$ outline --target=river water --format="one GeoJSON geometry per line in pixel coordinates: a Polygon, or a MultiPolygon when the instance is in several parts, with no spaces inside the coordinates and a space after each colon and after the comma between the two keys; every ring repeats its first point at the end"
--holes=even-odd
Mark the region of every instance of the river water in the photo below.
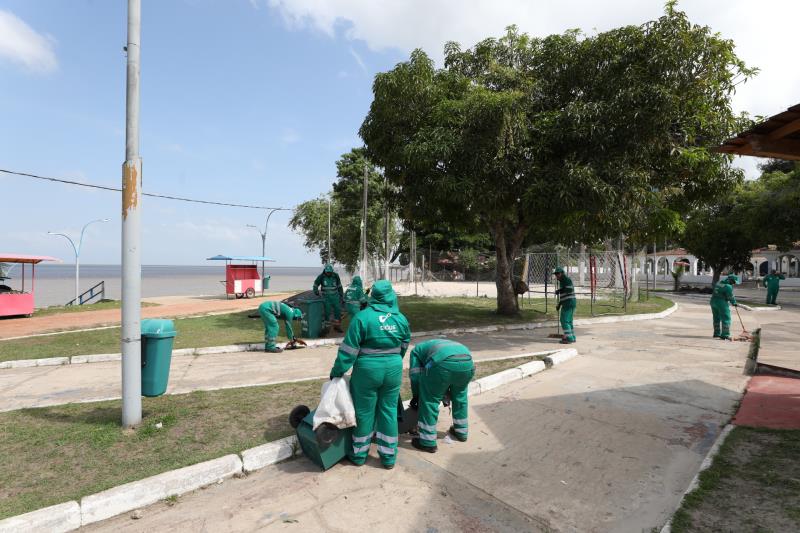
{"type": "MultiPolygon", "coordinates": [[[[223,295],[225,291],[222,281],[226,278],[224,264],[195,266],[169,265],[142,265],[142,297],[184,295],[223,295]]],[[[50,264],[42,263],[36,267],[35,292],[35,307],[45,307],[53,305],[62,305],[74,298],[74,265],[66,264],[50,264]]],[[[270,292],[275,292],[310,289],[316,276],[322,271],[321,267],[267,267],[267,274],[271,276],[270,285],[270,292]]],[[[80,266],[80,291],[84,291],[101,281],[105,282],[105,297],[111,299],[119,299],[121,290],[121,265],[93,265],[80,266]]],[[[15,265],[10,273],[11,280],[3,282],[15,289],[19,289],[21,281],[21,265],[15,265]]],[[[30,290],[30,265],[25,267],[25,280],[26,290],[30,290]]],[[[347,283],[347,276],[341,273],[343,283],[347,283]]]]}

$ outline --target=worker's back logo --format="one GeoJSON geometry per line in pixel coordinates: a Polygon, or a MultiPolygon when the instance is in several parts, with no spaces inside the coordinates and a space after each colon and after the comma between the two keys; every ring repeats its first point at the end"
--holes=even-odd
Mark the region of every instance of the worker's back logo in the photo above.
{"type": "Polygon", "coordinates": [[[378,328],[382,331],[396,331],[398,327],[394,324],[384,325],[387,319],[392,316],[391,313],[389,313],[385,315],[378,315],[378,319],[381,324],[382,325],[378,328]]]}

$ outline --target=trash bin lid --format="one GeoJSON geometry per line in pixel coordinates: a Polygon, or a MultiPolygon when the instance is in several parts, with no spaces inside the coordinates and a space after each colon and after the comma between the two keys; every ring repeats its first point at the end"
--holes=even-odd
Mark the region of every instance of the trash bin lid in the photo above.
{"type": "Polygon", "coordinates": [[[174,337],[176,336],[176,332],[173,321],[168,319],[146,319],[141,321],[141,335],[153,338],[163,338],[174,337]]]}

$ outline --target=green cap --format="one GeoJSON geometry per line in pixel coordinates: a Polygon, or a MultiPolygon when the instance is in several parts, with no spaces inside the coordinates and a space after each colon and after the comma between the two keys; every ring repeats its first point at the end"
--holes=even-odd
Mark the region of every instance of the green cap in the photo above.
{"type": "Polygon", "coordinates": [[[728,274],[726,278],[726,282],[732,285],[739,284],[739,277],[733,274],[728,274]]]}
{"type": "Polygon", "coordinates": [[[334,270],[333,266],[329,263],[324,266],[324,272],[330,272],[330,273],[334,272],[334,270]]]}
{"type": "Polygon", "coordinates": [[[304,317],[302,311],[298,308],[293,308],[293,319],[296,320],[300,320],[304,317]]]}
{"type": "Polygon", "coordinates": [[[565,272],[564,268],[560,266],[559,266],[554,269],[553,274],[564,274],[565,272]]]}

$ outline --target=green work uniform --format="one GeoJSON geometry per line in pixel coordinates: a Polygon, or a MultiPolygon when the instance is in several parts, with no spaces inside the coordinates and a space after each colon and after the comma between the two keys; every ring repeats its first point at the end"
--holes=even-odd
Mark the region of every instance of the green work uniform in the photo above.
{"type": "Polygon", "coordinates": [[[323,299],[325,316],[325,320],[329,320],[332,312],[333,318],[337,322],[341,320],[341,302],[343,299],[343,289],[339,275],[335,273],[332,265],[326,264],[323,271],[316,279],[313,286],[313,290],[316,295],[320,294],[319,290],[321,286],[323,299]]]}
{"type": "Polygon", "coordinates": [[[785,279],[784,274],[772,273],[763,278],[763,286],[767,288],[767,298],[766,303],[769,305],[776,305],[780,286],[780,281],[785,279]]]}
{"type": "Polygon", "coordinates": [[[347,313],[352,318],[365,306],[367,301],[360,276],[354,276],[349,287],[345,292],[344,296],[347,313]]]}
{"type": "Polygon", "coordinates": [[[466,441],[468,434],[468,385],[474,375],[475,369],[469,348],[459,343],[445,339],[434,339],[417,344],[411,352],[409,374],[413,396],[418,399],[418,422],[420,443],[424,446],[436,447],[439,404],[449,390],[452,406],[453,430],[458,440],[466,441]]]}
{"type": "Polygon", "coordinates": [[[730,339],[731,312],[730,314],[729,302],[735,306],[736,302],[732,285],[733,282],[729,279],[725,279],[718,282],[714,287],[710,302],[713,318],[714,338],[730,339]]]}
{"type": "Polygon", "coordinates": [[[576,299],[574,287],[572,280],[566,274],[562,274],[559,283],[559,289],[555,292],[559,297],[560,317],[560,322],[563,333],[563,340],[573,344],[576,340],[573,325],[573,317],[576,306],[576,299]]]}
{"type": "Polygon", "coordinates": [[[292,307],[284,303],[276,301],[266,301],[259,305],[258,311],[264,325],[265,331],[264,335],[265,339],[265,348],[267,350],[276,348],[276,338],[279,332],[279,326],[278,319],[281,318],[284,320],[286,335],[289,340],[295,339],[291,323],[295,315],[292,307]]]}
{"type": "Polygon", "coordinates": [[[357,425],[352,433],[352,449],[347,452],[352,462],[359,465],[366,461],[371,442],[375,438],[382,463],[386,466],[394,465],[396,458],[398,427],[397,422],[397,408],[402,378],[402,360],[410,341],[410,330],[407,319],[398,311],[397,298],[389,281],[381,280],[373,285],[367,308],[359,312],[351,321],[330,374],[331,378],[343,376],[352,366],[350,389],[355,409],[357,425]]]}

